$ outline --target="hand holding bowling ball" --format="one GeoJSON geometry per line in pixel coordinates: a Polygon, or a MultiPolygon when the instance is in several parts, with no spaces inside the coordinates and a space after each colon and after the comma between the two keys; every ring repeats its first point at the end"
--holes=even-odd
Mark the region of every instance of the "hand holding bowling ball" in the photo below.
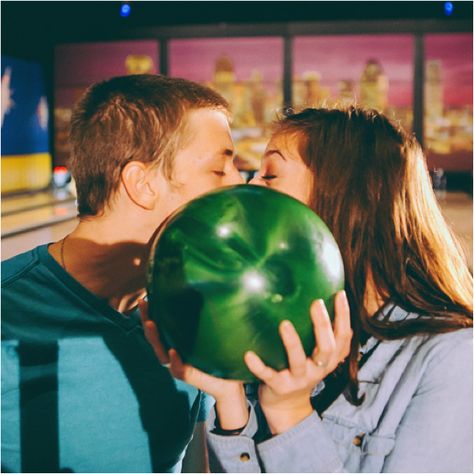
{"type": "Polygon", "coordinates": [[[149,315],[158,325],[162,341],[167,348],[175,348],[184,362],[217,377],[249,381],[255,380],[255,376],[247,368],[243,359],[247,351],[255,351],[265,364],[278,371],[288,367],[287,356],[278,331],[280,322],[287,319],[293,323],[307,356],[313,352],[315,340],[309,309],[314,299],[322,298],[332,317],[334,309],[334,294],[345,286],[342,260],[338,247],[327,227],[311,209],[289,196],[260,186],[241,185],[224,188],[207,194],[190,202],[174,213],[157,235],[151,254],[148,277],[149,315]]]}

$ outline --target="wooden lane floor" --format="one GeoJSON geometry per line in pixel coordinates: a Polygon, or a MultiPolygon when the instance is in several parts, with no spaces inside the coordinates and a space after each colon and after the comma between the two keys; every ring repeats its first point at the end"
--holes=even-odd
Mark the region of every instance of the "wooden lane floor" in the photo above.
{"type": "Polygon", "coordinates": [[[439,202],[444,216],[457,238],[458,238],[465,253],[471,273],[473,270],[473,198],[469,194],[460,192],[448,192],[444,197],[440,197],[439,202]]]}
{"type": "Polygon", "coordinates": [[[1,223],[1,233],[2,239],[10,237],[40,228],[54,225],[65,221],[74,220],[77,214],[75,202],[69,202],[61,203],[61,202],[30,209],[26,209],[22,211],[9,214],[2,216],[1,223]]]}
{"type": "Polygon", "coordinates": [[[77,222],[77,211],[75,201],[75,196],[66,189],[59,189],[2,197],[1,236],[2,236],[1,259],[4,260],[41,244],[57,240],[73,229],[77,222]]]}
{"type": "Polygon", "coordinates": [[[17,195],[2,197],[1,208],[1,213],[2,217],[13,214],[19,213],[27,210],[31,210],[51,205],[63,203],[75,202],[75,196],[66,189],[59,189],[57,190],[50,190],[27,193],[17,195]]]}
{"type": "Polygon", "coordinates": [[[77,223],[76,219],[65,221],[52,225],[34,229],[26,232],[2,239],[1,248],[1,260],[4,260],[29,250],[39,245],[60,240],[74,229],[77,223]]]}

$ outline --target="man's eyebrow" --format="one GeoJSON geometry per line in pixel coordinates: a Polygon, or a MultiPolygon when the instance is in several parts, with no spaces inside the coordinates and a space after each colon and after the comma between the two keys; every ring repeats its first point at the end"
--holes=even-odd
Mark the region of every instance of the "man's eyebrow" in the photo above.
{"type": "Polygon", "coordinates": [[[287,161],[284,155],[277,149],[270,149],[265,152],[264,157],[267,157],[273,154],[277,154],[278,155],[285,161],[287,161]]]}

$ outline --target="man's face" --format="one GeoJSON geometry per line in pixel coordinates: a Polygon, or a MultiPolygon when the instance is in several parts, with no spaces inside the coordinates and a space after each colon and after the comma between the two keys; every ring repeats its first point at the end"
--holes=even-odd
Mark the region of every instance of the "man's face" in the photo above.
{"type": "Polygon", "coordinates": [[[204,108],[191,111],[188,115],[186,137],[184,146],[178,150],[174,163],[172,183],[166,182],[166,190],[161,199],[160,208],[168,215],[183,204],[202,194],[220,187],[244,183],[243,179],[233,162],[234,156],[234,147],[227,118],[223,112],[218,110],[204,108]]]}

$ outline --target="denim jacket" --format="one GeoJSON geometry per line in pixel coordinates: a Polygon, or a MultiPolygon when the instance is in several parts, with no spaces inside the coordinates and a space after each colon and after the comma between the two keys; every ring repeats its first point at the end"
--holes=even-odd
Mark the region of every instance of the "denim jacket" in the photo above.
{"type": "MultiPolygon", "coordinates": [[[[361,406],[354,406],[341,394],[324,412],[321,417],[315,412],[290,430],[259,443],[252,439],[257,431],[257,419],[254,405],[250,404],[250,416],[248,424],[239,436],[221,436],[213,433],[215,414],[208,420],[208,444],[212,472],[473,472],[473,361],[472,330],[469,328],[432,336],[413,336],[397,340],[380,342],[359,372],[360,395],[366,394],[361,406]]],[[[416,316],[396,307],[389,320],[397,320],[416,316]]],[[[366,352],[374,348],[378,341],[371,337],[360,352],[366,352]]],[[[321,383],[313,393],[321,391],[321,383]]]]}

